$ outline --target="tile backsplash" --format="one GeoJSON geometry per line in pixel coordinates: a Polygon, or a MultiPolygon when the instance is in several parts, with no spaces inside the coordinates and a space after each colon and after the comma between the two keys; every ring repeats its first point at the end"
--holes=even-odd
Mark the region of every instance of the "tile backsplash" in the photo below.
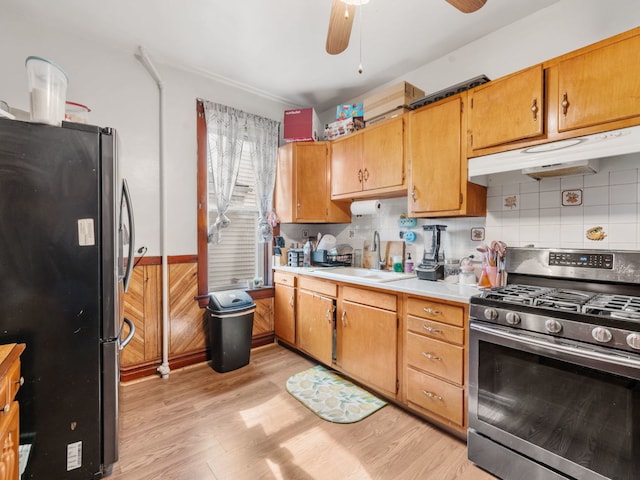
{"type": "Polygon", "coordinates": [[[335,235],[338,244],[349,244],[355,249],[363,250],[370,244],[374,231],[378,231],[382,242],[401,240],[400,232],[412,231],[416,233],[416,241],[406,243],[406,252],[410,253],[416,264],[421,262],[424,250],[422,226],[426,224],[447,224],[445,250],[448,258],[460,258],[476,252],[476,247],[484,241],[502,240],[509,246],[522,246],[533,245],[537,247],[640,250],[640,155],[636,154],[600,160],[598,173],[548,178],[537,181],[519,173],[488,175],[487,217],[419,219],[415,228],[400,228],[398,218],[407,212],[407,198],[383,199],[380,213],[374,215],[354,216],[351,224],[283,224],[280,229],[287,245],[303,241],[303,231],[313,236],[318,233],[335,235]]]}
{"type": "Polygon", "coordinates": [[[548,178],[537,181],[521,175],[493,175],[488,178],[486,233],[488,239],[501,239],[511,246],[523,246],[602,249],[629,249],[636,250],[640,248],[639,208],[640,190],[639,178],[640,156],[634,155],[600,160],[599,171],[595,174],[548,178]]]}

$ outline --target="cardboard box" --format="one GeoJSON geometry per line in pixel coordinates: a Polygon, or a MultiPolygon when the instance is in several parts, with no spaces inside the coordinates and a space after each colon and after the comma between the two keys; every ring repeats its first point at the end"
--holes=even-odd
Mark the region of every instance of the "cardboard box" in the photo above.
{"type": "Polygon", "coordinates": [[[410,109],[405,107],[399,107],[376,117],[374,117],[366,121],[366,126],[371,126],[373,125],[389,119],[394,118],[410,111],[410,109]]]}
{"type": "Polygon", "coordinates": [[[337,120],[354,117],[364,117],[364,111],[363,102],[359,102],[352,104],[342,104],[337,106],[336,115],[337,120]]]}
{"type": "Polygon", "coordinates": [[[337,120],[328,124],[325,129],[325,140],[333,140],[361,129],[365,127],[365,123],[362,117],[352,117],[341,120],[337,120]]]}
{"type": "Polygon", "coordinates": [[[400,83],[373,94],[364,99],[364,117],[365,121],[381,115],[400,107],[408,107],[413,101],[426,95],[424,91],[406,82],[400,82],[400,83]]]}
{"type": "Polygon", "coordinates": [[[303,108],[301,109],[284,110],[284,115],[283,139],[287,142],[306,141],[318,141],[320,137],[320,122],[318,116],[313,108],[303,108]]]}

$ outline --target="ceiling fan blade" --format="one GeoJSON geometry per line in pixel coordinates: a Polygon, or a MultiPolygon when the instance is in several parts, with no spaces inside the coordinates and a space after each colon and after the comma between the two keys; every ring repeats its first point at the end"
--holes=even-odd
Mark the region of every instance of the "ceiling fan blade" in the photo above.
{"type": "Polygon", "coordinates": [[[348,45],[355,13],[355,6],[346,4],[340,0],[333,0],[330,16],[326,45],[326,49],[327,53],[334,55],[342,52],[346,49],[348,45]],[[348,16],[344,13],[347,12],[348,16]]]}
{"type": "Polygon", "coordinates": [[[476,11],[483,7],[487,0],[445,0],[459,10],[464,13],[471,13],[476,11]]]}

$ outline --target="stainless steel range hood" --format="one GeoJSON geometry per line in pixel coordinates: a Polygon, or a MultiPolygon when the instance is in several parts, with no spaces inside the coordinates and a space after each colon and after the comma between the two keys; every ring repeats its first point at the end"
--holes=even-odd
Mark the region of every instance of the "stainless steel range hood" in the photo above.
{"type": "Polygon", "coordinates": [[[468,175],[470,180],[484,175],[505,172],[518,171],[536,178],[532,173],[547,170],[546,176],[571,175],[589,173],[594,173],[594,163],[584,161],[640,152],[640,125],[627,128],[537,145],[532,147],[471,158],[468,162],[468,175]],[[575,168],[580,166],[584,168],[575,168]]]}

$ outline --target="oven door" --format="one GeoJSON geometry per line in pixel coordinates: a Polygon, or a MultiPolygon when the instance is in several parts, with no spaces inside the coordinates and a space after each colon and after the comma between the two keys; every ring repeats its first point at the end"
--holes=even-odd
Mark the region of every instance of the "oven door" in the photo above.
{"type": "MultiPolygon", "coordinates": [[[[522,478],[506,464],[518,465],[527,462],[537,468],[541,464],[567,476],[579,479],[636,479],[640,468],[640,356],[506,327],[490,325],[472,320],[470,326],[469,419],[469,457],[480,466],[505,478],[522,478]],[[499,469],[475,461],[472,449],[485,450],[497,449],[509,453],[501,456],[499,469]]],[[[556,474],[537,473],[527,478],[565,478],[556,474]]]]}

